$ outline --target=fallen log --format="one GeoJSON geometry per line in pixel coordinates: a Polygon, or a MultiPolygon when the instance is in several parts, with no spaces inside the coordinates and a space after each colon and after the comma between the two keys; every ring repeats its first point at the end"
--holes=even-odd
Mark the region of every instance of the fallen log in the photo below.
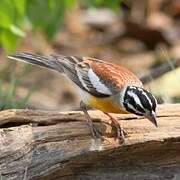
{"type": "Polygon", "coordinates": [[[122,124],[124,128],[128,133],[128,137],[126,137],[125,144],[119,144],[116,140],[111,127],[104,123],[100,123],[100,121],[107,121],[107,117],[98,111],[89,111],[95,124],[108,139],[112,143],[106,142],[96,141],[91,138],[90,131],[85,121],[84,115],[80,112],[53,112],[29,110],[8,110],[0,112],[0,179],[16,180],[35,179],[64,179],[62,180],[71,179],[93,179],[104,180],[108,179],[119,180],[143,180],[147,179],[154,180],[172,180],[180,179],[180,104],[159,105],[158,110],[158,128],[154,127],[147,119],[137,117],[130,114],[116,115],[122,124]]]}

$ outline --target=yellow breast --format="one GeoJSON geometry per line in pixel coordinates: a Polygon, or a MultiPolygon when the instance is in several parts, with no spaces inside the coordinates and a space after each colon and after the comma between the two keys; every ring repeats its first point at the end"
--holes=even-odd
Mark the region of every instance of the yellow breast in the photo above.
{"type": "Polygon", "coordinates": [[[129,112],[124,111],[122,107],[116,103],[112,97],[104,98],[98,98],[89,94],[89,93],[84,91],[80,89],[79,90],[81,99],[86,105],[95,109],[100,110],[107,113],[110,113],[125,114],[129,112]]]}
{"type": "Polygon", "coordinates": [[[93,108],[100,110],[104,112],[111,113],[117,113],[119,114],[124,113],[122,114],[126,113],[127,113],[127,112],[123,110],[120,106],[115,103],[111,97],[109,98],[110,97],[106,98],[99,98],[92,96],[90,96],[87,101],[87,103],[86,101],[87,105],[93,108]]]}

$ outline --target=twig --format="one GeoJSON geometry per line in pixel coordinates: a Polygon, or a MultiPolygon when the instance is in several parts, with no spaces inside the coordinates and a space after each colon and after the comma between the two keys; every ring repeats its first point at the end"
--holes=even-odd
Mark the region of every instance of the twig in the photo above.
{"type": "Polygon", "coordinates": [[[150,70],[150,72],[141,76],[140,75],[140,80],[144,83],[142,84],[146,84],[150,82],[151,82],[152,79],[156,79],[168,72],[175,69],[176,68],[180,66],[180,59],[175,60],[170,62],[172,63],[166,62],[150,70]]]}

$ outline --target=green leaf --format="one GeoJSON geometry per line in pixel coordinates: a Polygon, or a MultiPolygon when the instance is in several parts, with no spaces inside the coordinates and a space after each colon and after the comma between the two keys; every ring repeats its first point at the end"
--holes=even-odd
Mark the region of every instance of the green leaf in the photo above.
{"type": "Polygon", "coordinates": [[[47,3],[50,10],[51,8],[51,10],[55,8],[56,6],[56,4],[54,0],[48,0],[47,3]]]}
{"type": "Polygon", "coordinates": [[[59,27],[62,23],[65,12],[68,8],[72,7],[76,2],[76,0],[48,0],[44,1],[38,0],[30,0],[32,1],[27,1],[27,15],[34,28],[35,29],[42,30],[40,31],[44,32],[48,40],[50,40],[54,37],[55,33],[59,30],[59,27]]]}
{"type": "Polygon", "coordinates": [[[90,0],[92,1],[86,0],[82,0],[79,2],[85,6],[85,7],[89,8],[96,7],[94,8],[103,7],[109,8],[115,11],[118,11],[120,7],[119,8],[121,0],[90,0]]]}
{"type": "Polygon", "coordinates": [[[4,49],[9,53],[13,51],[15,49],[16,45],[18,39],[17,36],[10,31],[6,29],[5,29],[1,31],[0,36],[1,44],[2,44],[4,49]]]}
{"type": "Polygon", "coordinates": [[[16,26],[12,24],[10,27],[11,32],[18,36],[23,37],[25,37],[25,33],[20,29],[16,26]]]}
{"type": "Polygon", "coordinates": [[[11,25],[11,21],[10,17],[6,14],[4,12],[0,11],[0,27],[7,28],[9,28],[11,25]]]}
{"type": "Polygon", "coordinates": [[[24,15],[26,7],[26,0],[13,0],[13,2],[15,6],[17,11],[20,15],[24,15]]]}
{"type": "Polygon", "coordinates": [[[13,20],[14,14],[15,13],[14,6],[12,2],[13,1],[7,0],[1,0],[0,3],[0,27],[7,28],[9,28],[13,20]]]}
{"type": "Polygon", "coordinates": [[[61,2],[64,3],[64,7],[67,8],[69,8],[75,6],[75,5],[77,1],[75,0],[65,0],[61,2]]]}

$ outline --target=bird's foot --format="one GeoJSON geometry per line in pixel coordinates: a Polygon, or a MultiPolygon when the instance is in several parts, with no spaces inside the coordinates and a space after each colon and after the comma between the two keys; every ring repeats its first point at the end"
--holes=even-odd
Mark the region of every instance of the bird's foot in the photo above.
{"type": "Polygon", "coordinates": [[[105,113],[109,118],[110,121],[107,123],[105,123],[111,125],[112,128],[115,129],[116,135],[120,142],[123,143],[125,142],[125,137],[129,135],[128,134],[127,132],[123,130],[123,128],[118,121],[118,120],[111,116],[110,114],[106,113],[105,113]]]}
{"type": "Polygon", "coordinates": [[[112,129],[113,127],[116,131],[116,134],[119,141],[123,143],[125,142],[125,137],[127,134],[123,129],[121,125],[118,123],[119,124],[112,122],[111,123],[112,129]]]}
{"type": "Polygon", "coordinates": [[[90,123],[89,119],[87,122],[89,127],[90,127],[91,133],[93,137],[93,139],[97,140],[98,139],[99,139],[103,141],[108,141],[106,142],[110,143],[110,141],[102,135],[102,134],[95,126],[92,121],[90,123]]]}
{"type": "Polygon", "coordinates": [[[95,140],[99,139],[103,141],[107,141],[109,144],[110,142],[107,138],[103,137],[101,132],[97,129],[93,123],[93,122],[89,114],[88,113],[86,105],[81,101],[80,103],[80,107],[81,107],[85,115],[87,122],[88,126],[90,127],[91,133],[93,137],[95,140]]]}

